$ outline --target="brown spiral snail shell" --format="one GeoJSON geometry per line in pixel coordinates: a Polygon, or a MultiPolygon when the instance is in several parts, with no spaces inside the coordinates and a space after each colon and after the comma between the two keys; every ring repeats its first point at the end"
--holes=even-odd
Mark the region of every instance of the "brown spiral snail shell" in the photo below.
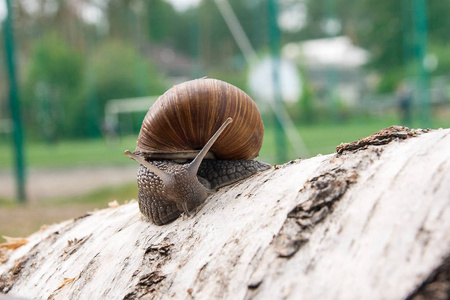
{"type": "Polygon", "coordinates": [[[252,160],[258,156],[262,143],[264,129],[261,116],[256,105],[250,97],[237,87],[222,81],[213,79],[197,79],[174,86],[157,99],[146,114],[141,127],[136,149],[133,153],[127,150],[124,154],[141,163],[137,176],[139,191],[138,197],[140,212],[149,220],[160,226],[173,221],[183,212],[188,215],[204,202],[208,195],[216,189],[243,179],[257,172],[270,168],[268,164],[252,160]]]}

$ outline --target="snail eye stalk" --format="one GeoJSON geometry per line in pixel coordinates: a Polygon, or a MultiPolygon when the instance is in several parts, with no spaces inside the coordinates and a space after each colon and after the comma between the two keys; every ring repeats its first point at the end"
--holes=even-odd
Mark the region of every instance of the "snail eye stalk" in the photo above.
{"type": "Polygon", "coordinates": [[[229,124],[233,122],[233,119],[229,116],[226,120],[216,132],[209,140],[199,153],[197,155],[195,158],[190,164],[188,168],[188,172],[191,174],[196,175],[200,165],[203,159],[212,146],[221,134],[229,124]]]}
{"type": "Polygon", "coordinates": [[[163,181],[166,186],[171,186],[173,182],[173,180],[171,176],[165,172],[159,169],[155,166],[148,162],[142,157],[134,154],[132,153],[128,150],[127,150],[123,153],[128,156],[132,159],[138,162],[144,166],[159,177],[163,181]]]}

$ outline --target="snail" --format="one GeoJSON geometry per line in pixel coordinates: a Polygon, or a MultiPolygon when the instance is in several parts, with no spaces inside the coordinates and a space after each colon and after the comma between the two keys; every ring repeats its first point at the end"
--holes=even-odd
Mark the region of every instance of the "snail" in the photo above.
{"type": "Polygon", "coordinates": [[[183,212],[189,217],[204,202],[209,195],[219,188],[239,181],[259,172],[270,168],[269,164],[253,160],[257,157],[262,144],[264,129],[261,116],[256,105],[248,95],[238,88],[220,80],[203,78],[182,83],[174,86],[158,98],[148,111],[142,123],[135,151],[126,150],[125,154],[140,163],[137,175],[139,209],[146,219],[158,225],[162,225],[172,222],[183,212]]]}

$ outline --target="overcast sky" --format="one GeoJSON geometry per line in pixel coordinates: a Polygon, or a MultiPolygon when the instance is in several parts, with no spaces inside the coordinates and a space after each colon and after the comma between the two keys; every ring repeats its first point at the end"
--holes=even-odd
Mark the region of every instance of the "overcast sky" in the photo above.
{"type": "MultiPolygon", "coordinates": [[[[166,1],[171,3],[176,9],[181,10],[185,10],[192,6],[194,6],[198,4],[201,0],[166,0],[166,1]]],[[[0,0],[0,21],[3,21],[6,16],[6,1],[4,0],[0,0]]]]}
{"type": "Polygon", "coordinates": [[[0,21],[3,21],[6,15],[6,1],[2,0],[0,0],[0,21]]]}

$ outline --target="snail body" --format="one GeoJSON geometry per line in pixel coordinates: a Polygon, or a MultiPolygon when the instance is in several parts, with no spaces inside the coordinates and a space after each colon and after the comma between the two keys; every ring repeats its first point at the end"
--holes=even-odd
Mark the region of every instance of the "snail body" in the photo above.
{"type": "Polygon", "coordinates": [[[263,126],[261,116],[253,100],[241,90],[225,82],[213,79],[198,79],[175,86],[162,95],[152,106],[145,117],[140,131],[136,149],[133,153],[127,150],[124,154],[141,163],[137,176],[139,191],[138,197],[140,211],[147,219],[158,225],[166,224],[174,220],[184,211],[188,216],[216,189],[243,179],[257,172],[270,168],[268,164],[252,160],[258,156],[262,143],[263,135],[263,126]]]}

